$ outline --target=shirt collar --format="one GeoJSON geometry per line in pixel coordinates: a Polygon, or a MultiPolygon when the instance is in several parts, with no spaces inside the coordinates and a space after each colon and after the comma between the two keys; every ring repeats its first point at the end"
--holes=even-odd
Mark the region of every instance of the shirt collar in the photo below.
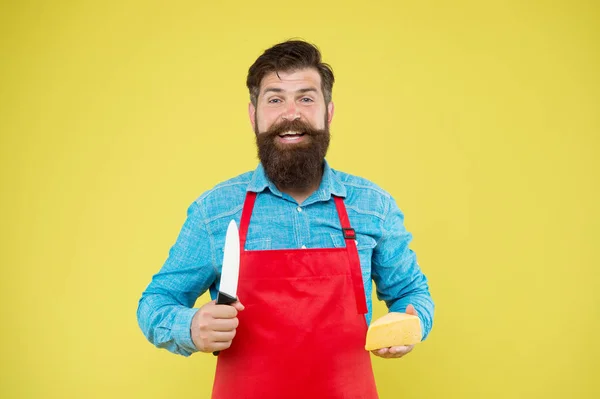
{"type": "MultiPolygon", "coordinates": [[[[332,194],[333,195],[341,197],[346,197],[347,193],[344,185],[335,172],[329,165],[326,159],[324,161],[324,173],[318,190],[311,195],[307,201],[329,200],[332,194]]],[[[269,179],[266,175],[264,168],[261,163],[259,163],[253,174],[250,182],[246,190],[259,193],[269,188],[271,192],[279,196],[283,195],[269,179]]]]}

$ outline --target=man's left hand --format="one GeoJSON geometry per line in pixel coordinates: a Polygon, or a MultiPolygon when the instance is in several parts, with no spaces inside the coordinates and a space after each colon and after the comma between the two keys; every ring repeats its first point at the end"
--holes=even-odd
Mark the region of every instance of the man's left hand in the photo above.
{"type": "MultiPolygon", "coordinates": [[[[405,346],[396,346],[385,348],[377,349],[370,352],[379,357],[388,359],[389,358],[398,358],[402,357],[414,349],[414,345],[409,345],[405,346]]],[[[417,313],[413,305],[409,304],[406,309],[405,313],[417,316],[417,313]]]]}

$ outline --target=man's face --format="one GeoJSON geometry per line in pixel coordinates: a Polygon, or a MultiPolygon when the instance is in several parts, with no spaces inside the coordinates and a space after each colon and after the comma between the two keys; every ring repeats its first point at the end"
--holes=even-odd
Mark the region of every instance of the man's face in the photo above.
{"type": "Polygon", "coordinates": [[[321,175],[321,168],[329,143],[329,128],[333,114],[333,103],[325,104],[320,76],[315,69],[304,69],[299,71],[272,73],[266,75],[262,80],[256,107],[250,104],[249,114],[256,136],[260,159],[268,176],[275,184],[284,188],[305,188],[317,183],[321,175]]]}
{"type": "MultiPolygon", "coordinates": [[[[269,73],[262,80],[256,107],[250,104],[249,113],[256,134],[264,133],[274,125],[286,121],[300,120],[311,125],[314,129],[321,130],[329,127],[333,114],[333,103],[325,104],[324,96],[321,87],[321,77],[315,69],[310,68],[289,72],[269,73]]],[[[302,137],[284,139],[279,142],[291,144],[303,142],[302,137]]]]}

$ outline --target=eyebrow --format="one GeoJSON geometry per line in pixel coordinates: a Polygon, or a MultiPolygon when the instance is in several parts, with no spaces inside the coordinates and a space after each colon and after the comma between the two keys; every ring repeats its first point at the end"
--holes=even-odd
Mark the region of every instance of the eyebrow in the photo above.
{"type": "MultiPolygon", "coordinates": [[[[263,91],[263,95],[264,95],[269,92],[281,93],[285,91],[284,90],[280,88],[272,87],[273,88],[268,88],[263,91]]],[[[317,93],[318,91],[316,88],[312,87],[308,88],[303,88],[296,91],[296,92],[301,93],[313,92],[317,93]]]]}

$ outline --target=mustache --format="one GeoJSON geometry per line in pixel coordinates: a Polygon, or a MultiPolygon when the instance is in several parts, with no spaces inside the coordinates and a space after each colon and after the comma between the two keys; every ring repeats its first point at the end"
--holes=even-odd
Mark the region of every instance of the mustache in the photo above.
{"type": "Polygon", "coordinates": [[[279,135],[283,133],[291,131],[308,135],[313,136],[325,133],[325,130],[314,129],[310,124],[301,120],[297,119],[290,121],[286,120],[278,124],[271,126],[268,130],[263,133],[259,133],[264,136],[262,137],[267,137],[271,138],[279,135]]]}

